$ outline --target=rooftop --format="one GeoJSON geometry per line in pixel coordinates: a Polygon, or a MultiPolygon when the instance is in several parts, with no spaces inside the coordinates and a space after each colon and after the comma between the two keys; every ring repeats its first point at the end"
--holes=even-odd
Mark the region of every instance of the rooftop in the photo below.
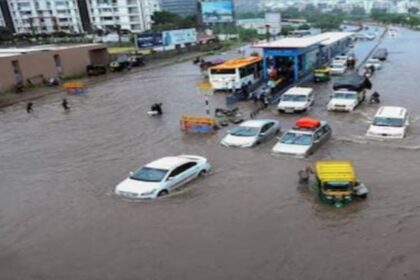
{"type": "Polygon", "coordinates": [[[19,55],[24,54],[37,52],[54,51],[68,49],[84,47],[89,47],[102,46],[102,44],[79,44],[75,45],[44,45],[34,46],[23,48],[0,48],[0,57],[3,57],[19,55]]]}
{"type": "Polygon", "coordinates": [[[256,46],[258,48],[306,48],[316,44],[326,45],[330,45],[338,41],[348,37],[352,35],[352,32],[329,32],[323,33],[317,35],[298,38],[285,38],[271,42],[267,43],[263,43],[256,46]]]}

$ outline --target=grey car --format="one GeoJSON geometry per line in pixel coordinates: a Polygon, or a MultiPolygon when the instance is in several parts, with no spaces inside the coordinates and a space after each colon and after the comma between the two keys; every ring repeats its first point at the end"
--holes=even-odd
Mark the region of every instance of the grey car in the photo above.
{"type": "Polygon", "coordinates": [[[318,127],[312,129],[295,127],[284,134],[279,140],[277,144],[273,147],[272,152],[274,154],[288,155],[295,156],[300,158],[304,158],[310,156],[317,150],[326,142],[329,140],[332,134],[332,129],[326,122],[322,121],[318,127]]]}
{"type": "Polygon", "coordinates": [[[239,147],[241,148],[252,147],[260,144],[271,139],[279,133],[281,129],[279,121],[268,119],[262,119],[258,120],[252,120],[246,121],[228,131],[220,143],[224,146],[231,147],[239,147]]]}

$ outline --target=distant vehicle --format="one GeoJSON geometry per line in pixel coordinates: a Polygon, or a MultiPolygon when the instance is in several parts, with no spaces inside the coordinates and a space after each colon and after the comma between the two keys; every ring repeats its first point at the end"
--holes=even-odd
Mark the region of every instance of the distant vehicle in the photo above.
{"type": "Polygon", "coordinates": [[[380,48],[378,49],[377,49],[372,57],[373,59],[377,59],[381,61],[385,61],[387,58],[388,54],[388,50],[385,48],[380,48]]]}
{"type": "Polygon", "coordinates": [[[280,132],[281,128],[279,122],[275,120],[265,119],[258,120],[252,120],[246,121],[235,127],[227,132],[226,136],[222,139],[221,144],[227,147],[232,147],[247,148],[256,146],[272,138],[280,132]]]}
{"type": "Polygon", "coordinates": [[[376,37],[376,35],[372,33],[358,33],[354,35],[357,40],[374,40],[376,37]]]}
{"type": "Polygon", "coordinates": [[[119,55],[116,60],[111,62],[110,65],[110,70],[113,72],[121,71],[130,67],[130,62],[127,55],[119,55]]]}
{"type": "Polygon", "coordinates": [[[333,59],[333,63],[336,62],[347,62],[347,61],[349,58],[349,56],[345,55],[337,55],[339,56],[335,56],[333,59]]]}
{"type": "Polygon", "coordinates": [[[307,36],[310,36],[312,34],[310,30],[293,30],[295,31],[291,31],[288,33],[288,37],[294,37],[299,38],[307,36]]]}
{"type": "Polygon", "coordinates": [[[142,167],[135,171],[130,173],[129,177],[116,186],[115,190],[115,194],[124,198],[139,199],[153,199],[165,195],[192,180],[207,173],[211,167],[206,158],[200,156],[190,155],[181,155],[177,156],[165,157],[152,162],[142,167]]]}
{"type": "Polygon", "coordinates": [[[407,109],[402,107],[396,107],[387,106],[379,108],[375,115],[374,119],[367,132],[367,136],[376,138],[385,139],[401,139],[405,137],[406,131],[409,124],[407,109]]]}
{"type": "Polygon", "coordinates": [[[327,106],[328,111],[345,111],[349,112],[353,111],[356,107],[364,101],[366,97],[366,89],[371,89],[372,85],[367,78],[354,73],[352,74],[346,75],[337,80],[333,86],[334,92],[327,106]]]}
{"type": "Polygon", "coordinates": [[[331,75],[342,75],[346,72],[347,68],[347,62],[342,60],[334,60],[329,67],[331,72],[331,75]]]}
{"type": "Polygon", "coordinates": [[[209,67],[209,80],[214,90],[232,90],[232,88],[239,89],[245,86],[252,86],[260,82],[262,78],[262,58],[258,56],[250,56],[252,57],[240,58],[232,59],[225,62],[216,66],[209,67]]]}
{"type": "Polygon", "coordinates": [[[277,144],[273,147],[272,152],[273,154],[288,155],[297,156],[295,157],[304,158],[312,154],[324,144],[332,135],[332,131],[327,122],[314,119],[305,118],[297,121],[294,128],[285,133],[279,140],[277,144]]]}
{"type": "Polygon", "coordinates": [[[107,70],[107,69],[106,65],[92,64],[87,66],[86,67],[86,71],[88,76],[96,76],[106,74],[107,70]]]}
{"type": "Polygon", "coordinates": [[[287,91],[283,94],[280,101],[278,105],[278,111],[287,113],[302,112],[307,110],[313,105],[314,101],[314,94],[312,88],[304,87],[293,87],[287,91]]]}
{"type": "Polygon", "coordinates": [[[380,60],[372,58],[371,58],[367,60],[364,66],[365,69],[369,68],[373,66],[376,69],[374,70],[378,70],[382,69],[382,65],[380,61],[380,60]]]}

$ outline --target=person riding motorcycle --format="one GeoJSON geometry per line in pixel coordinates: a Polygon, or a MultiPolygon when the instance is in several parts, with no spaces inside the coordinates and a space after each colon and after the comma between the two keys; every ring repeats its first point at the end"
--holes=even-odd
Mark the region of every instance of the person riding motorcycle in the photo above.
{"type": "Polygon", "coordinates": [[[370,97],[369,103],[370,101],[371,105],[373,103],[380,103],[380,96],[378,92],[376,90],[370,97]]]}

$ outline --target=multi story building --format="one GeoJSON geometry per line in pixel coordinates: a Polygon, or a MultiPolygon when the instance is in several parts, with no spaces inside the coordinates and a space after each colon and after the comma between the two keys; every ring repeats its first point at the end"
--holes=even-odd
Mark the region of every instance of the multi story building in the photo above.
{"type": "Polygon", "coordinates": [[[0,26],[4,27],[5,26],[5,22],[2,11],[1,10],[0,8],[0,26]]]}
{"type": "Polygon", "coordinates": [[[154,12],[160,10],[159,0],[88,0],[87,5],[91,23],[94,28],[105,30],[114,29],[117,25],[122,29],[129,30],[133,32],[141,32],[150,29],[152,24],[152,20],[151,18],[154,12]]]}
{"type": "Polygon", "coordinates": [[[47,33],[57,31],[75,32],[78,33],[83,31],[78,6],[76,0],[8,0],[9,8],[15,31],[18,33],[35,32],[43,32],[47,33]]]}
{"type": "Polygon", "coordinates": [[[198,10],[198,5],[197,0],[159,0],[162,2],[160,2],[162,10],[166,10],[177,14],[181,16],[196,15],[198,10]]]}

